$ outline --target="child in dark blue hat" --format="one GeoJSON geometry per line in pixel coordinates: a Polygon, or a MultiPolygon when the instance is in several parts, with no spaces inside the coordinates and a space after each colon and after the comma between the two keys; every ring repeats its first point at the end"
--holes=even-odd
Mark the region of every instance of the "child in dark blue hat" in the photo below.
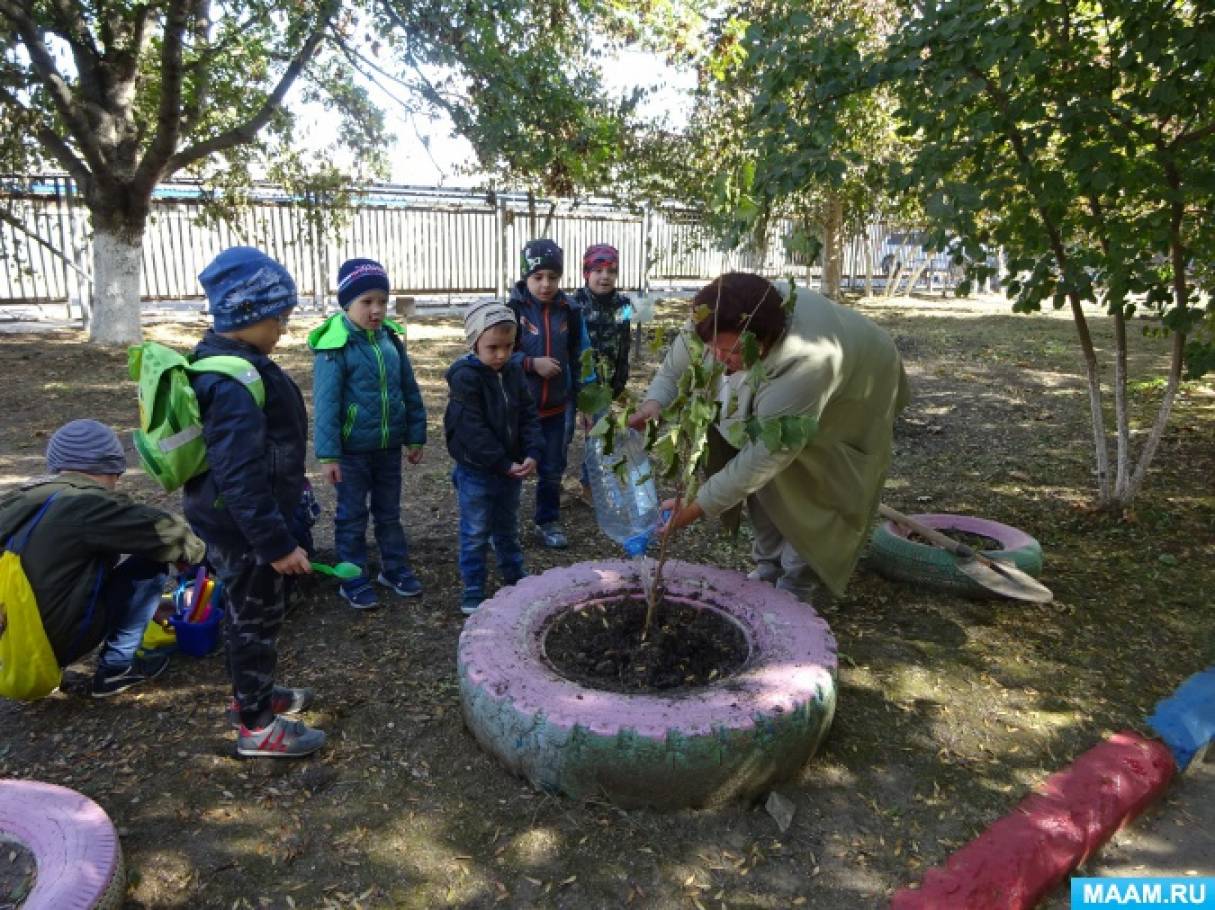
{"type": "Polygon", "coordinates": [[[366,537],[369,515],[373,518],[381,565],[376,581],[402,597],[417,597],[423,588],[410,567],[406,535],[401,520],[402,448],[410,465],[420,462],[426,440],[426,412],[406,349],[404,328],[386,316],[390,282],[382,264],[363,258],[348,260],[339,268],[338,301],[342,308],[308,336],[314,356],[315,451],[327,481],[336,485],[335,547],[340,560],[358,565],[363,571],[360,577],[340,583],[340,595],[356,609],[373,609],[378,603],[367,566],[368,557],[366,537]]]}
{"type": "Polygon", "coordinates": [[[567,450],[572,437],[580,374],[580,354],[590,344],[580,309],[559,287],[564,270],[563,250],[551,239],[536,239],[523,246],[521,258],[522,279],[512,289],[508,304],[519,322],[515,345],[516,357],[522,365],[538,410],[544,448],[538,471],[535,517],[536,536],[545,547],[563,549],[569,544],[559,524],[561,482],[567,463],[567,450]]]}
{"type": "Polygon", "coordinates": [[[308,556],[293,530],[293,515],[305,488],[307,414],[301,390],[269,356],[281,338],[297,298],[295,282],[283,266],[259,250],[237,246],[223,252],[199,275],[215,325],[195,347],[195,358],[228,354],[248,361],[261,375],[266,396],[261,408],[241,382],[224,374],[206,373],[192,375],[191,382],[199,402],[209,469],[186,483],[183,510],[197,534],[208,544],[208,559],[225,589],[227,611],[225,630],[227,663],[234,689],[228,716],[238,728],[236,752],[247,757],[300,757],[317,751],[325,743],[325,734],[287,716],[305,710],[313,701],[312,689],[274,686],[278,635],[286,608],[286,578],[311,572],[308,556]]]}

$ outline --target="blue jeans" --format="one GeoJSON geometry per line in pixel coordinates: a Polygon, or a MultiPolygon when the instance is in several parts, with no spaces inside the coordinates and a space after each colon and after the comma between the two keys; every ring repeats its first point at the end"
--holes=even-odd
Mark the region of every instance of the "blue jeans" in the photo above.
{"type": "Polygon", "coordinates": [[[380,551],[381,571],[387,573],[408,566],[408,546],[400,515],[402,449],[394,448],[367,452],[343,453],[340,461],[342,480],[337,486],[337,507],[335,521],[335,547],[339,560],[357,565],[366,573],[367,555],[366,535],[369,512],[374,522],[375,537],[380,551]]]}
{"type": "Polygon", "coordinates": [[[573,408],[568,408],[564,413],[543,418],[539,421],[545,447],[538,468],[538,478],[536,496],[535,523],[541,525],[556,522],[560,516],[561,480],[567,466],[567,450],[572,438],[575,421],[573,408]]]}
{"type": "Polygon", "coordinates": [[[484,594],[487,571],[485,552],[487,543],[491,540],[497,557],[499,573],[504,584],[513,584],[525,575],[523,556],[518,533],[518,513],[522,484],[521,480],[457,464],[453,471],[452,480],[456,489],[459,507],[459,566],[465,590],[484,594]]]}
{"type": "Polygon", "coordinates": [[[109,572],[103,581],[98,596],[97,609],[105,609],[107,636],[99,653],[98,670],[108,675],[122,671],[130,665],[160,601],[168,577],[165,565],[141,557],[131,556],[109,572]]]}

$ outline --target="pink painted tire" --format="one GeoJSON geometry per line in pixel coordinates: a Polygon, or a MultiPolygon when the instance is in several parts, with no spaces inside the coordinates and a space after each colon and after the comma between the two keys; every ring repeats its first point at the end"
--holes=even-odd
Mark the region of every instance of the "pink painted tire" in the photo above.
{"type": "Polygon", "coordinates": [[[124,900],[126,881],[121,849],[115,828],[101,807],[80,793],[60,786],[34,781],[8,779],[0,781],[0,835],[19,842],[34,855],[37,867],[36,882],[22,905],[23,910],[85,910],[119,908],[124,900]]]}
{"type": "Polygon", "coordinates": [[[467,621],[458,645],[458,672],[465,721],[481,746],[539,789],[581,799],[600,797],[624,807],[647,806],[665,809],[712,806],[731,800],[756,798],[780,781],[796,775],[824,739],[835,711],[837,663],[836,642],[826,623],[811,607],[784,592],[735,572],[673,561],[664,570],[668,595],[723,614],[743,631],[751,653],[739,672],[704,687],[672,694],[626,694],[590,689],[556,674],[544,656],[544,635],[551,621],[566,611],[641,591],[636,568],[630,561],[585,562],[551,570],[499,591],[467,621]]]}
{"type": "MultiPolygon", "coordinates": [[[[993,593],[958,569],[955,558],[943,549],[911,540],[907,529],[888,521],[877,526],[871,539],[867,562],[879,573],[892,580],[908,582],[973,597],[994,597],[993,593]]],[[[936,513],[909,516],[921,523],[948,535],[952,530],[980,535],[997,541],[1000,547],[982,551],[989,558],[1009,562],[1035,578],[1041,573],[1043,561],[1041,546],[1035,538],[1022,530],[991,520],[956,514],[936,513]]]]}

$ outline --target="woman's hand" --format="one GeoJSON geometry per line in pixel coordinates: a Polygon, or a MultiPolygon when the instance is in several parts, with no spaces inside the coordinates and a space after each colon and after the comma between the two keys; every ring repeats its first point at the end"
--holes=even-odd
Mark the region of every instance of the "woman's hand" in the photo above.
{"type": "Polygon", "coordinates": [[[651,421],[658,419],[661,414],[662,407],[658,401],[653,399],[646,399],[633,413],[628,419],[628,426],[632,429],[640,431],[651,421]]]}
{"type": "Polygon", "coordinates": [[[417,446],[408,448],[405,456],[410,465],[416,465],[422,461],[424,450],[422,446],[417,446]]]}
{"type": "Polygon", "coordinates": [[[660,514],[669,514],[669,518],[658,526],[658,533],[664,536],[669,533],[687,526],[701,519],[704,515],[703,509],[698,503],[694,502],[686,506],[680,507],[678,499],[672,498],[660,503],[660,514]]]}
{"type": "Polygon", "coordinates": [[[553,378],[561,374],[562,371],[560,363],[556,358],[550,357],[536,357],[531,360],[532,371],[546,379],[553,378]]]}
{"type": "Polygon", "coordinates": [[[321,469],[322,475],[327,482],[332,485],[336,485],[342,483],[342,475],[340,463],[332,462],[334,463],[326,463],[322,464],[321,469]]]}

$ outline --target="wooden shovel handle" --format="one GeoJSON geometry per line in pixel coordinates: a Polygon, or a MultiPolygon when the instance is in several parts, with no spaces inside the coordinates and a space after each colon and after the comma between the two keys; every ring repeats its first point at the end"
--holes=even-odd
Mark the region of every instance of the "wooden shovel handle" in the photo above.
{"type": "Polygon", "coordinates": [[[882,516],[919,534],[936,545],[959,557],[966,558],[978,556],[973,549],[951,538],[935,529],[921,523],[883,503],[877,508],[882,516]]]}

